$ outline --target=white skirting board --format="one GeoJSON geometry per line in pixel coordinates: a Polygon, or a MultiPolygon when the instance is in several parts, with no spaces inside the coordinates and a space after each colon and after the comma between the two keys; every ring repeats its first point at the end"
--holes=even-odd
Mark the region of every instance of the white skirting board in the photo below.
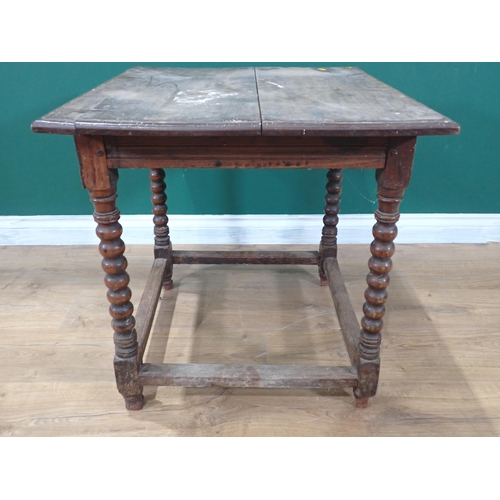
{"type": "MultiPolygon", "coordinates": [[[[321,236],[322,219],[320,215],[170,215],[170,233],[173,244],[305,244],[317,245],[321,236]]],[[[398,226],[399,232],[396,242],[405,244],[418,243],[483,243],[500,241],[500,214],[402,214],[398,226]]],[[[0,216],[0,245],[93,245],[98,243],[92,216],[0,216]]],[[[369,244],[372,240],[371,229],[375,221],[372,214],[348,215],[339,215],[338,244],[369,244]]],[[[123,238],[127,244],[152,244],[152,215],[122,215],[120,221],[124,229],[123,238]]]]}

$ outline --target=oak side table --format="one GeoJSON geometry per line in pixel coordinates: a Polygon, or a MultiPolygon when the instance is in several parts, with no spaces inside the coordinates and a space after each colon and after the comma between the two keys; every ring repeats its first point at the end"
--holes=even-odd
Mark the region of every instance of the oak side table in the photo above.
{"type": "Polygon", "coordinates": [[[417,135],[458,134],[460,125],[355,68],[279,68],[275,67],[199,69],[135,67],[38,119],[31,125],[34,132],[74,135],[83,186],[89,191],[94,213],[114,333],[115,352],[114,363],[117,385],[129,411],[143,408],[143,385],[175,385],[195,387],[353,388],[357,407],[364,407],[376,392],[379,375],[381,333],[399,214],[399,206],[410,179],[417,135]],[[305,264],[318,265],[320,284],[329,286],[352,367],[203,364],[149,364],[142,361],[161,289],[171,290],[173,264],[305,264]],[[164,177],[164,168],[277,168],[281,169],[318,168],[327,169],[324,224],[318,251],[298,252],[173,251],[169,235],[164,177]],[[361,326],[355,316],[337,262],[337,229],[342,173],[345,168],[374,169],[378,188],[378,199],[361,326]],[[154,230],[154,260],[146,287],[134,318],[118,209],[116,205],[118,169],[139,168],[150,169],[154,230]]]}

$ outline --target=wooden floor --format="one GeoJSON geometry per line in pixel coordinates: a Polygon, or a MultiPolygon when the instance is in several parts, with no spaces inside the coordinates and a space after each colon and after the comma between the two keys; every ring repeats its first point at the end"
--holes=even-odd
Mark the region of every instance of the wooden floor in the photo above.
{"type": "MultiPolygon", "coordinates": [[[[500,436],[500,243],[481,245],[397,245],[382,343],[382,365],[379,392],[366,409],[354,409],[352,390],[317,390],[145,388],[147,404],[141,412],[127,412],[114,384],[112,336],[98,248],[81,246],[51,247],[0,247],[0,436],[500,436]]],[[[315,266],[194,266],[185,265],[174,268],[175,289],[163,293],[145,358],[146,362],[184,362],[349,365],[328,287],[320,287],[315,266]]],[[[350,245],[339,248],[339,261],[353,305],[360,318],[369,250],[365,245],[350,245]]],[[[126,250],[136,306],[151,265],[151,247],[130,245],[126,250]]]]}

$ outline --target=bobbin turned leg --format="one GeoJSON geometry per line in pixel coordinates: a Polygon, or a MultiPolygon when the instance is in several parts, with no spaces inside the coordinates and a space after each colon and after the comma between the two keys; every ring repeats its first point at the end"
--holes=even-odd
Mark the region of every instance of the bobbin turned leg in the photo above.
{"type": "Polygon", "coordinates": [[[154,215],[153,220],[154,225],[155,243],[154,253],[156,258],[163,258],[167,259],[167,263],[163,283],[163,288],[170,291],[173,287],[172,274],[173,274],[172,249],[169,232],[167,212],[168,208],[166,204],[167,197],[165,192],[166,186],[164,181],[165,173],[163,169],[151,169],[149,174],[150,180],[150,186],[152,194],[151,199],[153,205],[152,210],[154,215]]]}
{"type": "Polygon", "coordinates": [[[380,368],[380,355],[381,333],[386,300],[388,295],[386,290],[389,284],[389,273],[392,268],[392,262],[391,258],[395,251],[394,240],[397,234],[397,228],[396,223],[399,219],[399,206],[403,197],[404,189],[408,186],[411,174],[415,144],[415,138],[391,138],[385,169],[376,171],[378,187],[378,208],[375,213],[376,222],[373,228],[374,239],[370,248],[372,256],[368,264],[370,271],[367,277],[368,287],[365,292],[365,301],[358,350],[358,371],[359,381],[358,386],[354,391],[356,402],[356,407],[366,407],[369,398],[376,394],[380,368]]]}
{"type": "Polygon", "coordinates": [[[121,238],[122,228],[118,221],[120,214],[116,206],[116,187],[119,171],[107,169],[106,150],[102,136],[75,135],[75,141],[80,165],[82,184],[89,191],[91,200],[94,206],[94,219],[97,224],[96,233],[100,240],[99,250],[103,258],[102,267],[106,274],[104,281],[108,289],[107,295],[114,334],[115,353],[114,366],[118,390],[123,395],[127,410],[140,410],[143,406],[142,388],[138,383],[138,347],[131,298],[131,291],[129,287],[129,276],[126,271],[127,261],[124,255],[125,245],[121,238]]]}
{"type": "Polygon", "coordinates": [[[325,197],[326,204],[324,208],[325,215],[323,219],[324,226],[322,230],[322,237],[319,247],[320,259],[318,264],[318,268],[321,286],[326,286],[328,282],[323,266],[324,260],[328,257],[337,257],[337,229],[340,198],[341,189],[342,169],[330,169],[327,174],[328,181],[326,185],[327,193],[325,197]]]}
{"type": "Polygon", "coordinates": [[[109,311],[112,318],[112,327],[114,331],[115,354],[114,363],[115,373],[118,389],[125,399],[125,405],[128,410],[140,410],[143,406],[142,387],[138,384],[137,337],[135,329],[135,319],[133,315],[133,306],[130,300],[132,295],[129,286],[129,276],[126,271],[127,261],[124,255],[125,245],[121,238],[122,228],[118,221],[120,214],[115,202],[117,196],[115,187],[105,190],[90,190],[90,196],[95,208],[94,219],[97,224],[96,232],[101,241],[98,249],[103,257],[102,267],[106,274],[104,281],[108,288],[107,297],[110,303],[109,311]]]}

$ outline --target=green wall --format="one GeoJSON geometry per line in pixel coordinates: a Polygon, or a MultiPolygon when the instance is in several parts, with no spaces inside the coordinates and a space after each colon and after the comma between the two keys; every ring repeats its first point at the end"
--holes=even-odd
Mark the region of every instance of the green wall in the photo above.
{"type": "MultiPolygon", "coordinates": [[[[401,208],[405,213],[494,213],[500,211],[500,139],[496,136],[500,129],[500,63],[335,63],[315,62],[290,64],[277,63],[273,65],[331,66],[354,65],[459,123],[463,129],[458,136],[422,137],[418,140],[413,179],[401,208]]],[[[163,63],[1,63],[0,68],[0,215],[38,215],[89,214],[93,211],[87,194],[81,187],[72,137],[33,133],[30,129],[31,122],[64,103],[135,65],[168,66],[163,63]]],[[[326,171],[243,171],[211,170],[179,170],[167,171],[169,213],[188,214],[287,214],[322,213],[326,171]]],[[[342,213],[373,213],[376,192],[373,171],[344,171],[342,213]]],[[[144,170],[121,171],[118,204],[123,214],[150,213],[148,172],[144,170]]],[[[169,64],[173,66],[237,66],[272,65],[259,62],[238,64],[214,63],[169,64]]]]}

